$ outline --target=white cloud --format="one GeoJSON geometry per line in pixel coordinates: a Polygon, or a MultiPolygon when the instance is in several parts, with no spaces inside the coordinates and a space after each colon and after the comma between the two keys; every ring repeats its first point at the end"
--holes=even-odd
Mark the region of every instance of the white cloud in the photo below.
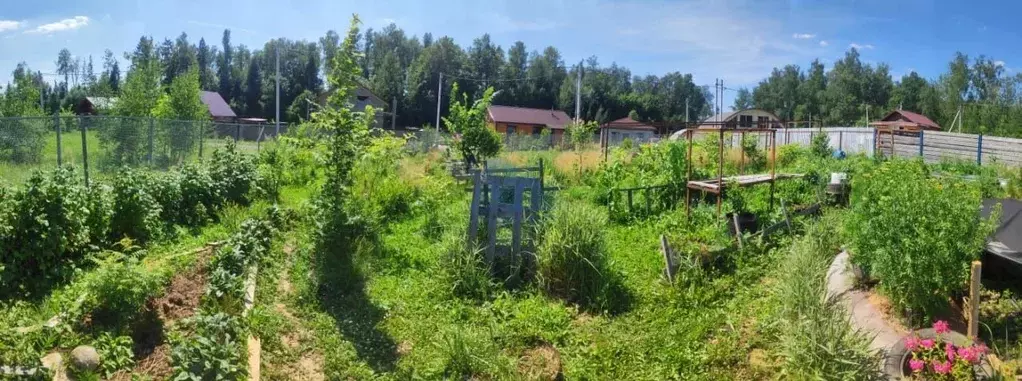
{"type": "Polygon", "coordinates": [[[392,18],[385,18],[381,19],[381,21],[384,25],[395,24],[396,24],[396,19],[392,18]]]}
{"type": "Polygon", "coordinates": [[[865,44],[851,43],[848,47],[853,48],[859,50],[870,50],[874,49],[874,46],[870,44],[865,44]]]}
{"type": "Polygon", "coordinates": [[[57,22],[41,25],[33,29],[26,32],[27,33],[49,34],[59,32],[77,29],[88,25],[90,20],[85,16],[74,16],[76,17],[61,20],[57,22]]]}
{"type": "Polygon", "coordinates": [[[998,60],[993,62],[995,66],[1002,67],[1006,66],[1005,65],[1005,62],[1001,60],[998,60]]]}
{"type": "Polygon", "coordinates": [[[816,37],[816,35],[815,34],[803,33],[794,33],[792,37],[796,39],[812,39],[816,37]]]}
{"type": "Polygon", "coordinates": [[[0,32],[2,32],[10,30],[16,30],[16,29],[20,28],[21,24],[20,22],[11,20],[0,20],[0,32]]]}
{"type": "Polygon", "coordinates": [[[821,47],[825,47],[829,46],[829,43],[825,40],[821,40],[819,43],[819,44],[821,47]]]}

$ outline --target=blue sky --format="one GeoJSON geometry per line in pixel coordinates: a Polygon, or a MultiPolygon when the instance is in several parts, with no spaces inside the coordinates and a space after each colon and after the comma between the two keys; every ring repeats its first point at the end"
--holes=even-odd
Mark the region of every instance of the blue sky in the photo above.
{"type": "Polygon", "coordinates": [[[697,83],[712,85],[715,78],[724,78],[728,87],[751,86],[769,74],[772,68],[792,63],[805,67],[816,57],[829,66],[851,46],[859,46],[863,61],[888,63],[895,78],[914,70],[931,79],[941,74],[956,50],[974,56],[983,54],[1003,62],[1009,74],[1022,69],[1022,51],[1017,49],[1022,29],[1016,15],[1022,13],[1022,2],[860,0],[856,1],[766,0],[637,1],[491,0],[418,1],[277,0],[224,1],[220,0],[119,0],[97,1],[41,0],[29,2],[8,0],[0,10],[0,81],[6,84],[15,65],[24,60],[35,70],[53,73],[57,51],[67,46],[76,57],[92,55],[98,66],[104,49],[111,48],[117,55],[132,50],[140,35],[152,35],[158,40],[185,32],[194,43],[202,37],[218,46],[223,28],[232,28],[233,42],[259,48],[272,37],[316,40],[329,29],[344,30],[352,13],[358,13],[366,26],[378,29],[392,22],[415,36],[431,31],[435,37],[449,35],[464,47],[483,33],[490,33],[494,41],[505,48],[520,39],[533,51],[552,44],[570,64],[595,54],[603,65],[615,62],[632,70],[633,75],[658,74],[674,71],[694,74],[697,83]]]}

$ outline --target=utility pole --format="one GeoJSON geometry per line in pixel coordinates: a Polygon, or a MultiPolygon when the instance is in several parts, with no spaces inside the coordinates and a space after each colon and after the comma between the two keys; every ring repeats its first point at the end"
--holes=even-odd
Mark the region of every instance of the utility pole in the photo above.
{"type": "Polygon", "coordinates": [[[441,102],[442,98],[442,93],[443,73],[441,72],[439,73],[438,90],[437,104],[436,121],[436,132],[439,133],[440,119],[441,102]]]}
{"type": "Polygon", "coordinates": [[[582,67],[582,61],[580,60],[579,66],[577,71],[576,86],[576,96],[575,119],[577,123],[581,120],[580,116],[581,104],[581,89],[582,67]]]}
{"type": "Polygon", "coordinates": [[[685,99],[685,116],[686,128],[688,128],[688,125],[686,124],[690,123],[689,114],[689,99],[687,96],[685,99]]]}
{"type": "Polygon", "coordinates": [[[397,97],[393,95],[392,100],[391,122],[391,129],[392,131],[396,130],[397,105],[397,97]]]}
{"type": "Polygon", "coordinates": [[[275,72],[276,70],[275,79],[275,105],[275,134],[274,139],[279,138],[280,130],[280,79],[279,62],[280,64],[279,55],[279,43],[275,48],[275,72]]]}

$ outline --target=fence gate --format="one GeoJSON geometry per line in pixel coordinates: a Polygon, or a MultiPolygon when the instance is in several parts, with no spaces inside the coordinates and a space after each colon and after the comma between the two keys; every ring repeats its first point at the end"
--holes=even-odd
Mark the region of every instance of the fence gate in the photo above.
{"type": "Polygon", "coordinates": [[[523,223],[533,224],[542,207],[543,195],[542,166],[534,168],[491,169],[480,171],[473,171],[473,191],[467,243],[475,243],[479,234],[479,224],[481,215],[485,218],[486,239],[485,252],[487,263],[492,264],[498,253],[498,229],[507,226],[510,220],[511,234],[510,255],[519,255],[522,251],[523,223]],[[539,171],[539,178],[513,176],[514,173],[539,171]]]}

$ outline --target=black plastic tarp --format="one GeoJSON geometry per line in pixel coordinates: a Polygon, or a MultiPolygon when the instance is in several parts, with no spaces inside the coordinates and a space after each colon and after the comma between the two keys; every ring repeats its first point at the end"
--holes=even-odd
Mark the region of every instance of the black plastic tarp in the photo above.
{"type": "Polygon", "coordinates": [[[1022,272],[1022,201],[1014,199],[984,199],[981,211],[981,218],[988,218],[996,206],[1000,205],[1001,213],[995,231],[990,238],[990,242],[987,246],[987,258],[994,267],[1002,265],[1014,268],[1005,270],[1015,274],[1022,272]]]}

